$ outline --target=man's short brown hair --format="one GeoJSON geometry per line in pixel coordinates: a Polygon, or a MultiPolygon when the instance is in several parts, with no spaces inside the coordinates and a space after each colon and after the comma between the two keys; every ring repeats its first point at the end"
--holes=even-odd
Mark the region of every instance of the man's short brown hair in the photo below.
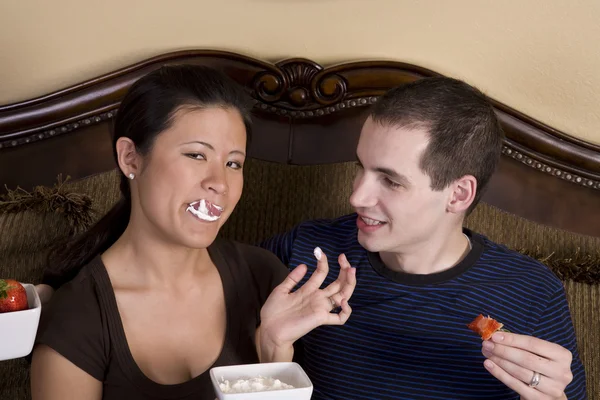
{"type": "Polygon", "coordinates": [[[445,77],[436,77],[422,79],[390,89],[372,108],[370,114],[373,121],[381,124],[406,128],[413,127],[425,128],[429,132],[430,141],[420,161],[420,168],[430,177],[432,190],[442,190],[456,180],[466,175],[473,175],[477,180],[477,193],[469,211],[477,205],[499,161],[504,134],[496,114],[491,104],[483,93],[475,88],[459,80],[445,77]]]}

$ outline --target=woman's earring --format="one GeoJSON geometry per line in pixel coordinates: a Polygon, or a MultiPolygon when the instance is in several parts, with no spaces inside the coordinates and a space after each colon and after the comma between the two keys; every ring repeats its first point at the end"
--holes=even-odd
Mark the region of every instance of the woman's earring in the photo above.
{"type": "Polygon", "coordinates": [[[135,176],[133,173],[130,173],[128,176],[129,179],[132,180],[136,177],[135,176]]]}

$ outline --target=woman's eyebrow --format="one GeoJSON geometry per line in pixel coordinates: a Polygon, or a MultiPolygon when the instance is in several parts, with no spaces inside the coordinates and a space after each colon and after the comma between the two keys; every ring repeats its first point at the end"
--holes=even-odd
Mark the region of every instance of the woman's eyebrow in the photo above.
{"type": "MultiPolygon", "coordinates": [[[[215,148],[210,144],[206,142],[200,141],[192,141],[188,142],[182,143],[182,145],[195,144],[199,144],[204,146],[214,151],[215,151],[215,148]]],[[[246,153],[240,150],[233,150],[228,154],[238,154],[244,157],[246,157],[246,153]]]]}

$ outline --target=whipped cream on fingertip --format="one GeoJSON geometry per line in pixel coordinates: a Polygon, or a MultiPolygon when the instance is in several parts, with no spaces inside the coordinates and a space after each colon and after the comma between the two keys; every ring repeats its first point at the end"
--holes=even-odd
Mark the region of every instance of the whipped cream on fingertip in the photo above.
{"type": "Polygon", "coordinates": [[[313,252],[313,253],[315,257],[318,261],[320,260],[323,254],[322,249],[321,251],[320,247],[316,247],[313,252]]]}

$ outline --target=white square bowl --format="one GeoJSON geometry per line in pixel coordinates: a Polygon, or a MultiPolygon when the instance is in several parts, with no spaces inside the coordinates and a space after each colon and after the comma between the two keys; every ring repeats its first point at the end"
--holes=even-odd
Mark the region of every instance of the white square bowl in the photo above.
{"type": "Polygon", "coordinates": [[[313,390],[313,384],[299,364],[292,362],[279,362],[277,363],[267,363],[240,365],[217,367],[210,369],[210,375],[218,400],[266,400],[270,399],[291,400],[310,400],[313,390]],[[271,390],[267,391],[244,393],[223,393],[220,388],[219,384],[223,379],[231,382],[241,379],[245,379],[254,378],[259,376],[277,379],[287,384],[292,385],[294,389],[271,390]]]}
{"type": "Polygon", "coordinates": [[[24,357],[31,353],[35,340],[41,312],[41,302],[33,284],[22,284],[26,290],[29,309],[4,313],[0,313],[0,361],[24,357]]]}

